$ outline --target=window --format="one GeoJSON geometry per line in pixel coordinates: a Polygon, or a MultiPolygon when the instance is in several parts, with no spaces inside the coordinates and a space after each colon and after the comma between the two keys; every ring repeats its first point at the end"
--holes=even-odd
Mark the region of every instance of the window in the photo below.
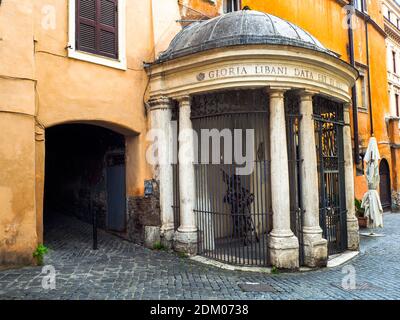
{"type": "Polygon", "coordinates": [[[125,43],[125,0],[69,0],[69,45],[68,49],[69,57],[87,61],[126,70],[125,43]]]}
{"type": "Polygon", "coordinates": [[[387,6],[383,5],[382,7],[383,9],[383,13],[384,17],[388,19],[388,14],[389,10],[387,6]]]}
{"type": "Polygon", "coordinates": [[[116,59],[118,56],[118,28],[117,24],[118,20],[118,0],[77,0],[76,31],[76,42],[77,50],[88,52],[116,59]]]}
{"type": "Polygon", "coordinates": [[[358,10],[362,12],[367,12],[367,10],[366,1],[364,0],[354,0],[354,7],[358,10]]]}
{"type": "Polygon", "coordinates": [[[227,13],[235,11],[237,11],[241,10],[241,0],[225,0],[224,5],[224,12],[227,13]]]}
{"type": "Polygon", "coordinates": [[[392,55],[393,67],[393,73],[397,73],[397,68],[396,59],[397,61],[396,56],[396,52],[394,51],[392,51],[392,55]]]}
{"type": "Polygon", "coordinates": [[[368,92],[367,81],[364,70],[361,70],[359,79],[357,81],[357,98],[358,110],[364,112],[368,112],[369,103],[368,96],[368,92]]]}
{"type": "Polygon", "coordinates": [[[399,103],[399,95],[397,94],[395,94],[395,100],[396,112],[396,116],[398,117],[400,116],[399,103]]]}

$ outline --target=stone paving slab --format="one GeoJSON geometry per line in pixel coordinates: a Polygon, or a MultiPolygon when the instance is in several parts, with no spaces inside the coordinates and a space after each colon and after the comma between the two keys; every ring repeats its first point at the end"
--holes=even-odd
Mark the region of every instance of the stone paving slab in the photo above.
{"type": "Polygon", "coordinates": [[[183,299],[212,300],[259,299],[263,300],[304,299],[338,300],[349,299],[355,300],[370,299],[400,299],[400,214],[386,214],[384,218],[385,228],[381,231],[386,237],[374,238],[362,237],[362,244],[359,256],[339,267],[301,273],[284,273],[276,274],[254,273],[225,270],[199,263],[190,259],[178,257],[175,253],[149,250],[118,238],[105,232],[99,232],[99,251],[91,251],[91,226],[72,218],[62,217],[55,228],[46,236],[46,243],[50,249],[50,254],[46,257],[45,264],[54,266],[56,273],[56,290],[47,290],[42,288],[43,275],[41,267],[28,267],[15,270],[0,270],[0,299],[164,299],[179,300],[183,299]],[[343,288],[342,282],[349,272],[355,272],[355,290],[343,288]],[[241,289],[245,283],[257,284],[254,291],[241,289]],[[270,288],[264,292],[258,288],[270,288]]]}

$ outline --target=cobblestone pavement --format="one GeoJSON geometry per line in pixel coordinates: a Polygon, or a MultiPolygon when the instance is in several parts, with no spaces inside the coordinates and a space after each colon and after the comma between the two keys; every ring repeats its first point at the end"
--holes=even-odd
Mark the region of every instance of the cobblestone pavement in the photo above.
{"type": "Polygon", "coordinates": [[[47,244],[51,250],[45,262],[55,267],[57,273],[55,290],[46,290],[42,288],[43,275],[41,267],[29,267],[16,270],[0,271],[0,299],[226,299],[396,299],[400,299],[400,214],[388,214],[384,216],[385,228],[382,232],[387,236],[380,238],[362,238],[361,254],[345,266],[350,271],[353,265],[356,275],[356,290],[344,290],[341,285],[344,277],[343,267],[300,273],[265,274],[227,271],[204,265],[168,252],[152,251],[125,241],[103,232],[99,232],[99,251],[91,251],[91,226],[66,217],[59,220],[58,226],[47,235],[47,244]],[[240,288],[242,283],[259,283],[268,285],[270,292],[245,292],[240,288]]]}

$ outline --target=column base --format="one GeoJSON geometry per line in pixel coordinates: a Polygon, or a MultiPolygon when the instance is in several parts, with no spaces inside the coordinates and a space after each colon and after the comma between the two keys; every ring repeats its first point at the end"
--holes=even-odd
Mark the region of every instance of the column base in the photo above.
{"type": "Polygon", "coordinates": [[[171,249],[173,246],[174,232],[174,228],[173,226],[171,227],[161,228],[160,233],[160,241],[163,246],[169,249],[171,249]]]}
{"type": "Polygon", "coordinates": [[[348,250],[357,251],[359,250],[360,239],[359,234],[359,230],[358,219],[356,218],[350,218],[352,219],[347,219],[347,232],[348,246],[348,250]]]}
{"type": "Polygon", "coordinates": [[[185,253],[189,255],[196,255],[198,246],[197,239],[197,231],[182,231],[178,229],[175,233],[174,236],[174,250],[178,252],[185,253]]]}
{"type": "Polygon", "coordinates": [[[326,267],[328,259],[328,244],[327,240],[322,238],[322,231],[320,228],[316,229],[311,229],[303,228],[303,236],[304,248],[303,246],[304,254],[304,262],[305,266],[314,268],[319,267],[326,267]]]}
{"type": "Polygon", "coordinates": [[[275,235],[273,231],[270,234],[268,246],[269,250],[270,259],[271,265],[280,269],[294,270],[299,268],[299,243],[297,237],[292,234],[288,233],[280,235],[275,233],[275,235]]]}

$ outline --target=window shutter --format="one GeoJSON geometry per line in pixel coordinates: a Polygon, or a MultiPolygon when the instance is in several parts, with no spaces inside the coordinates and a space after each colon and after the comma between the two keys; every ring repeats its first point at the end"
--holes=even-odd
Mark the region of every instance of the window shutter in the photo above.
{"type": "Polygon", "coordinates": [[[117,59],[118,57],[118,0],[77,0],[76,25],[76,43],[77,49],[83,51],[117,59]]]}
{"type": "Polygon", "coordinates": [[[98,0],[100,9],[99,25],[99,53],[103,55],[112,57],[117,59],[118,55],[118,36],[117,32],[118,28],[118,0],[98,0]]]}
{"type": "Polygon", "coordinates": [[[96,53],[96,0],[77,0],[77,10],[76,14],[77,18],[76,33],[76,41],[77,49],[83,51],[94,53],[96,53]]]}

